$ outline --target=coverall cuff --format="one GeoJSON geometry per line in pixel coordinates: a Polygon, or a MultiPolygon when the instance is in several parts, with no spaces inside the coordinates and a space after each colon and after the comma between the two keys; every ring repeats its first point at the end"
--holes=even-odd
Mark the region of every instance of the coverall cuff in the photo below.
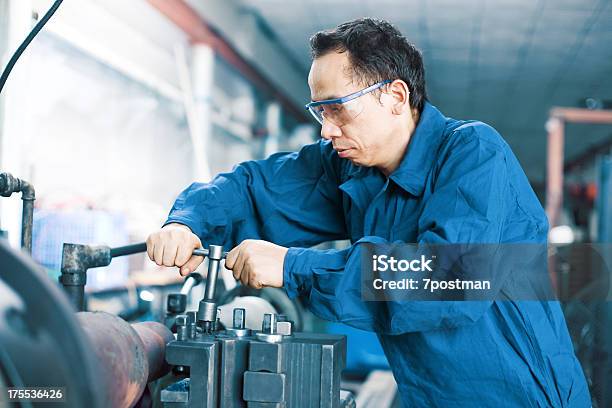
{"type": "Polygon", "coordinates": [[[312,250],[304,248],[290,247],[285,256],[283,270],[283,285],[288,297],[293,298],[305,292],[309,292],[312,284],[312,270],[311,266],[312,250]]]}
{"type": "Polygon", "coordinates": [[[171,223],[177,223],[182,224],[190,228],[193,233],[199,237],[203,236],[202,228],[200,228],[200,224],[196,221],[187,216],[182,215],[180,214],[174,213],[169,216],[162,226],[162,228],[167,225],[171,223]]]}

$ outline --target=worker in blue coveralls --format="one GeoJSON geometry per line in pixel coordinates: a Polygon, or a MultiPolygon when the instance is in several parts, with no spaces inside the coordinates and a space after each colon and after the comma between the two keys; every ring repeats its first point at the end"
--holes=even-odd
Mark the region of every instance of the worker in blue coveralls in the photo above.
{"type": "Polygon", "coordinates": [[[427,101],[422,55],[396,28],[384,21],[365,18],[343,23],[334,29],[316,33],[310,40],[313,59],[308,78],[312,101],[306,106],[321,126],[321,140],[291,153],[277,153],[266,159],[241,163],[232,172],[220,174],[209,183],[194,183],[179,195],[163,228],[148,237],[148,256],[159,265],[179,267],[182,276],[194,271],[203,259],[190,254],[203,242],[231,248],[225,264],[242,283],[255,288],[282,287],[290,297],[304,296],[315,315],[362,329],[376,331],[395,376],[404,407],[588,407],[592,405],[584,375],[575,355],[561,309],[557,302],[485,301],[478,302],[420,301],[381,304],[389,313],[375,314],[360,297],[360,247],[372,243],[399,241],[410,243],[546,243],[548,223],[541,206],[511,149],[493,128],[481,122],[449,119],[427,101]],[[321,250],[310,247],[323,241],[349,239],[352,245],[345,250],[321,250]]]}

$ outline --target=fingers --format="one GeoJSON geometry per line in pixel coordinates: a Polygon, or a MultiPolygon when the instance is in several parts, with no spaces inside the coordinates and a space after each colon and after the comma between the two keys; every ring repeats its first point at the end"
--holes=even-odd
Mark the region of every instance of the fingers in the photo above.
{"type": "Polygon", "coordinates": [[[230,251],[228,253],[225,260],[225,267],[228,269],[233,270],[235,262],[239,254],[240,250],[240,248],[242,244],[240,244],[234,248],[230,251]]]}
{"type": "Polygon", "coordinates": [[[237,260],[233,271],[235,279],[240,280],[243,285],[248,285],[249,274],[250,272],[249,268],[247,268],[248,257],[245,250],[242,249],[239,256],[238,260],[237,260]]]}
{"type": "Polygon", "coordinates": [[[245,265],[244,261],[241,265],[240,274],[239,278],[242,284],[246,286],[250,285],[249,284],[249,279],[250,273],[249,268],[245,267],[245,265]]]}
{"type": "Polygon", "coordinates": [[[158,231],[150,235],[147,239],[147,253],[150,259],[160,266],[165,266],[169,267],[178,266],[181,270],[181,274],[188,274],[194,271],[203,261],[203,257],[192,257],[193,249],[201,247],[201,241],[186,225],[176,224],[168,224],[158,231]]]}
{"type": "MultiPolygon", "coordinates": [[[[177,252],[175,262],[176,266],[182,267],[192,258],[193,250],[202,247],[200,239],[196,236],[192,235],[191,245],[180,245],[177,252]]],[[[201,261],[197,264],[201,263],[201,261]]]]}
{"type": "MultiPolygon", "coordinates": [[[[245,259],[244,253],[242,250],[242,244],[232,250],[236,252],[235,253],[233,263],[233,265],[227,269],[231,269],[234,279],[242,281],[243,277],[242,276],[244,271],[243,270],[245,259]]],[[[227,266],[227,260],[226,262],[226,268],[227,266]]]]}
{"type": "Polygon", "coordinates": [[[178,248],[178,244],[171,242],[165,246],[163,250],[162,263],[164,266],[171,267],[176,265],[175,261],[177,254],[178,248]]]}
{"type": "Polygon", "coordinates": [[[254,240],[246,240],[241,243],[228,254],[226,261],[226,268],[231,269],[234,278],[239,281],[244,285],[259,289],[267,286],[282,287],[282,267],[287,249],[264,241],[254,240]]]}
{"type": "Polygon", "coordinates": [[[196,270],[197,267],[203,262],[204,258],[201,256],[191,256],[191,257],[182,267],[181,266],[179,271],[180,275],[185,276],[196,270]]]}
{"type": "Polygon", "coordinates": [[[162,266],[163,264],[163,259],[164,247],[162,243],[156,243],[153,251],[154,255],[153,260],[158,266],[162,266]]]}
{"type": "Polygon", "coordinates": [[[229,252],[226,258],[225,267],[228,269],[232,270],[233,277],[237,280],[240,280],[243,285],[248,285],[248,277],[249,275],[248,270],[245,269],[245,263],[247,259],[246,253],[245,249],[246,241],[244,241],[229,252]]]}
{"type": "Polygon", "coordinates": [[[263,286],[260,282],[257,276],[257,274],[251,271],[250,268],[246,268],[249,270],[248,274],[249,278],[247,284],[251,287],[256,289],[260,289],[264,287],[263,286]]]}
{"type": "Polygon", "coordinates": [[[147,249],[147,254],[150,260],[153,261],[154,259],[154,244],[152,240],[153,233],[150,235],[149,235],[146,241],[147,249]]]}

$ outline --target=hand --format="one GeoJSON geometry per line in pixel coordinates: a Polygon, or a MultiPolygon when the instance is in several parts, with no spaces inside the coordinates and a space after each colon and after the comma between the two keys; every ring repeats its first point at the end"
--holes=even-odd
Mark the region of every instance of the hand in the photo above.
{"type": "Polygon", "coordinates": [[[160,266],[177,266],[181,275],[185,276],[192,272],[202,263],[204,258],[201,256],[192,256],[193,250],[202,247],[200,239],[186,225],[175,223],[171,223],[166,225],[158,231],[149,235],[146,242],[147,246],[147,253],[150,259],[160,266]]]}
{"type": "Polygon", "coordinates": [[[266,286],[279,288],[283,286],[283,270],[285,255],[289,249],[263,240],[245,240],[229,252],[226,258],[225,267],[232,270],[234,278],[241,281],[244,285],[259,289],[266,286]]]}

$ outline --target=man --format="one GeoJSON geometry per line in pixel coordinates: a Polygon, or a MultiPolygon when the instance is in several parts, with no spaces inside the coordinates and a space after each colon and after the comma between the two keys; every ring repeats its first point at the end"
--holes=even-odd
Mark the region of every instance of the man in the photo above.
{"type": "Polygon", "coordinates": [[[231,248],[225,264],[242,283],[253,287],[283,287],[291,298],[300,295],[308,298],[311,310],[322,318],[377,332],[395,376],[404,405],[412,407],[582,407],[591,405],[582,369],[576,359],[560,307],[556,302],[446,302],[436,301],[394,302],[363,302],[360,296],[360,253],[366,244],[399,241],[410,243],[545,243],[548,226],[544,212],[510,148],[494,129],[480,122],[464,122],[445,117],[427,101],[421,53],[387,22],[360,18],[311,37],[313,61],[308,79],[312,102],[306,106],[321,124],[322,141],[303,147],[299,152],[276,154],[265,160],[241,163],[230,173],[221,174],[208,184],[194,183],[178,197],[164,228],[148,237],[148,254],[159,265],[178,266],[182,275],[192,272],[203,260],[190,254],[203,242],[231,248]],[[346,250],[320,250],[307,248],[322,241],[350,239],[352,245],[346,250]]]}

